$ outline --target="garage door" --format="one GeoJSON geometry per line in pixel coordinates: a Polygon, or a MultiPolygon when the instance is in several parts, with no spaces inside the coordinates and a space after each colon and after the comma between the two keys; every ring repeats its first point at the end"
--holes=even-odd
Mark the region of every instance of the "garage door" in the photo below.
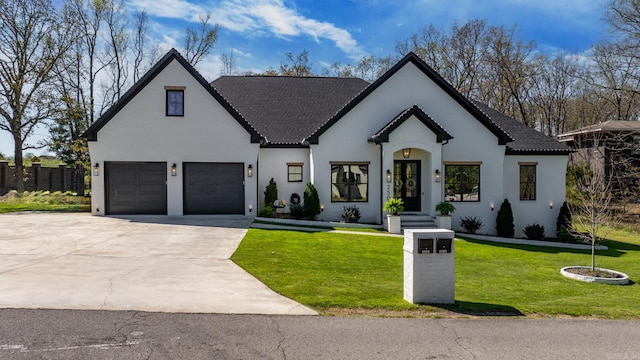
{"type": "Polygon", "coordinates": [[[167,163],[127,162],[107,162],[105,166],[106,170],[107,214],[167,214],[167,188],[166,184],[167,168],[167,163]]]}
{"type": "Polygon", "coordinates": [[[240,163],[184,163],[184,214],[244,214],[244,164],[240,163]]]}

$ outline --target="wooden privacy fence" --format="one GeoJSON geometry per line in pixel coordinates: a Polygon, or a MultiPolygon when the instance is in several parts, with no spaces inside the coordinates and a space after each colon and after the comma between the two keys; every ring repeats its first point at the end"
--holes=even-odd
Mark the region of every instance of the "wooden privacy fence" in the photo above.
{"type": "MultiPolygon", "coordinates": [[[[57,167],[42,167],[40,163],[32,163],[31,167],[24,167],[25,190],[30,191],[71,191],[80,194],[84,194],[84,168],[80,165],[74,168],[66,165],[60,165],[57,167]]],[[[0,160],[0,195],[4,195],[15,188],[15,167],[9,165],[8,161],[4,160],[0,160]]]]}

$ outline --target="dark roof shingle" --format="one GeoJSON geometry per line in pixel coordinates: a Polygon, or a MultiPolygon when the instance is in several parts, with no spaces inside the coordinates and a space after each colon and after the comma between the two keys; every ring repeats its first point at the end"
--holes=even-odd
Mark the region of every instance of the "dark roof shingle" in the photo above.
{"type": "Polygon", "coordinates": [[[369,85],[365,80],[353,78],[300,77],[255,76],[222,76],[210,84],[266,139],[267,144],[284,145],[301,145],[302,141],[336,113],[352,99],[369,85]]]}

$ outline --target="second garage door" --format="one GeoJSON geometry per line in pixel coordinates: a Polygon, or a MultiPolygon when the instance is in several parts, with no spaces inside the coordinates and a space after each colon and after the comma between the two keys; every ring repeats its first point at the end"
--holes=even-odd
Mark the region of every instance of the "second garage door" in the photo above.
{"type": "Polygon", "coordinates": [[[240,163],[184,163],[184,214],[244,214],[244,164],[240,163]]]}

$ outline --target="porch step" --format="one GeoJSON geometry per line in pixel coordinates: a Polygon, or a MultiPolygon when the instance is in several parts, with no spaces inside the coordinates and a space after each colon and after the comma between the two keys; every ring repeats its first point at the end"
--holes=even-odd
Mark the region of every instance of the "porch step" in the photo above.
{"type": "Polygon", "coordinates": [[[401,213],[401,230],[408,229],[416,229],[433,228],[437,228],[435,223],[435,219],[431,216],[427,214],[405,213],[401,213]]]}

